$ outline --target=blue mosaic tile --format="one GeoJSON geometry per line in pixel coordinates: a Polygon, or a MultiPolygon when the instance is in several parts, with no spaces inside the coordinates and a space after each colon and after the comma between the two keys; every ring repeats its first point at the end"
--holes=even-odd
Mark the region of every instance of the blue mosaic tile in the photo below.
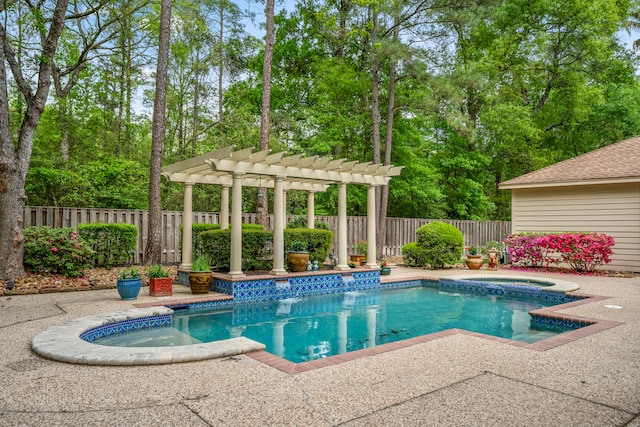
{"type": "Polygon", "coordinates": [[[86,331],[80,335],[81,339],[88,342],[92,342],[99,338],[106,336],[125,332],[133,330],[145,329],[155,327],[166,326],[170,326],[172,317],[169,313],[165,315],[161,315],[141,318],[128,320],[100,326],[86,331]]]}
{"type": "Polygon", "coordinates": [[[573,330],[581,328],[590,324],[590,322],[582,322],[573,320],[559,319],[552,318],[538,315],[531,315],[530,323],[532,328],[540,327],[562,330],[573,330]]]}

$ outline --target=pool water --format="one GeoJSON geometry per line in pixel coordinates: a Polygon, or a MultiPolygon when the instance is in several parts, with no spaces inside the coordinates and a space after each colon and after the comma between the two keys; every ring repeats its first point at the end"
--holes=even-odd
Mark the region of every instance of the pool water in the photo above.
{"type": "Polygon", "coordinates": [[[117,346],[161,346],[184,345],[214,341],[243,336],[265,344],[266,351],[296,363],[312,360],[454,328],[462,329],[529,343],[545,339],[563,332],[556,328],[540,329],[544,326],[531,323],[528,311],[557,304],[553,302],[471,294],[440,290],[426,285],[407,288],[382,289],[303,297],[265,303],[236,305],[219,311],[197,312],[178,310],[174,313],[171,327],[157,328],[111,335],[95,340],[95,344],[117,346]]]}

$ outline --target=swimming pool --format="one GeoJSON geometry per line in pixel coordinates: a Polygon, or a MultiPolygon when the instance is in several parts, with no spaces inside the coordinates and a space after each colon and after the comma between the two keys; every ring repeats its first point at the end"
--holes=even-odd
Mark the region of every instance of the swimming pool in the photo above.
{"type": "Polygon", "coordinates": [[[92,337],[91,342],[105,346],[150,347],[181,346],[243,337],[264,344],[268,352],[295,363],[303,362],[345,353],[454,328],[462,329],[528,343],[546,339],[579,326],[571,325],[559,326],[533,320],[528,311],[576,300],[577,298],[558,294],[526,290],[511,290],[498,286],[457,285],[452,283],[436,283],[428,281],[418,281],[399,288],[366,290],[326,295],[318,295],[252,304],[234,304],[218,310],[204,312],[195,307],[191,309],[176,309],[170,323],[163,326],[128,332],[105,334],[101,337],[92,337]]]}

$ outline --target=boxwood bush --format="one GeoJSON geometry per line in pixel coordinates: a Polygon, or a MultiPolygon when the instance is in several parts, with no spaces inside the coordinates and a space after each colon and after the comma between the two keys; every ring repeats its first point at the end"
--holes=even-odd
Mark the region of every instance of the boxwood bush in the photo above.
{"type": "MultiPolygon", "coordinates": [[[[308,228],[307,217],[303,216],[296,216],[287,223],[287,228],[308,228]]],[[[314,229],[330,230],[329,224],[321,220],[315,219],[314,224],[314,229]]]]}
{"type": "MultiPolygon", "coordinates": [[[[192,252],[195,254],[203,254],[204,249],[201,237],[202,233],[213,230],[220,230],[220,224],[213,224],[204,223],[200,224],[192,224],[192,252]]],[[[264,230],[264,226],[257,224],[242,224],[243,230],[248,229],[264,230]]],[[[179,250],[182,251],[182,240],[183,224],[180,227],[180,233],[179,250]]]]}
{"type": "Polygon", "coordinates": [[[97,266],[104,266],[109,268],[115,265],[127,264],[131,262],[136,245],[136,241],[138,234],[138,229],[135,225],[125,224],[90,223],[79,225],[79,234],[82,240],[88,244],[94,252],[92,263],[97,266]]]}
{"type": "Polygon", "coordinates": [[[333,240],[333,232],[323,229],[293,228],[288,228],[284,230],[284,243],[285,253],[291,250],[292,242],[295,241],[302,241],[306,242],[309,253],[309,257],[310,261],[316,261],[320,264],[324,263],[329,254],[333,240]]]}
{"type": "Polygon", "coordinates": [[[422,249],[418,246],[417,242],[411,242],[403,246],[402,251],[403,262],[408,266],[415,267],[423,267],[427,264],[426,259],[426,255],[422,249]]]}
{"type": "MultiPolygon", "coordinates": [[[[250,227],[243,227],[242,238],[242,270],[271,270],[273,266],[273,232],[264,230],[262,226],[249,225],[250,227]]],[[[228,271],[230,267],[231,239],[231,229],[221,230],[217,229],[200,233],[202,252],[194,252],[194,256],[203,255],[210,261],[211,267],[217,270],[228,271]]],[[[284,243],[285,253],[290,250],[293,240],[305,241],[310,254],[310,260],[316,260],[320,263],[324,262],[328,256],[333,238],[333,233],[327,230],[305,229],[284,229],[284,243]]]]}
{"type": "MultiPolygon", "coordinates": [[[[264,230],[262,226],[258,227],[243,227],[242,234],[242,270],[270,270],[272,267],[273,253],[273,232],[264,230]]],[[[231,245],[231,229],[220,230],[218,229],[200,233],[200,237],[202,246],[202,252],[198,253],[194,252],[194,256],[202,255],[208,259],[210,264],[213,269],[218,270],[229,271],[230,267],[231,245]]]]}
{"type": "Polygon", "coordinates": [[[443,222],[434,221],[426,224],[420,227],[416,230],[417,246],[424,255],[426,264],[435,269],[444,267],[446,265],[453,265],[459,262],[463,254],[464,240],[463,234],[454,226],[443,222]]]}

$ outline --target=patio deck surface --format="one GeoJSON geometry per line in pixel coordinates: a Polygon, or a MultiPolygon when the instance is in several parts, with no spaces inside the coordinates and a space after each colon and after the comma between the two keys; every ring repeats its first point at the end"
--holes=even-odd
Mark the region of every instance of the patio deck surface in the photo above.
{"type": "MultiPolygon", "coordinates": [[[[149,296],[145,287],[137,301],[121,301],[115,289],[96,291],[0,297],[0,426],[62,425],[69,426],[133,425],[138,426],[296,425],[329,426],[333,425],[544,426],[640,426],[640,277],[630,278],[538,274],[526,272],[526,276],[553,277],[578,283],[581,287],[578,292],[608,297],[562,310],[565,314],[602,320],[621,324],[544,351],[511,345],[475,334],[448,332],[416,344],[292,374],[247,355],[187,363],[151,366],[90,366],[61,363],[42,358],[31,351],[31,339],[47,328],[81,317],[131,309],[134,305],[168,300],[149,296]]],[[[420,276],[449,276],[464,270],[427,271],[394,267],[390,279],[420,276]]],[[[174,284],[174,299],[187,298],[186,288],[174,284]]],[[[499,270],[497,274],[518,275],[514,272],[499,270]]]]}

